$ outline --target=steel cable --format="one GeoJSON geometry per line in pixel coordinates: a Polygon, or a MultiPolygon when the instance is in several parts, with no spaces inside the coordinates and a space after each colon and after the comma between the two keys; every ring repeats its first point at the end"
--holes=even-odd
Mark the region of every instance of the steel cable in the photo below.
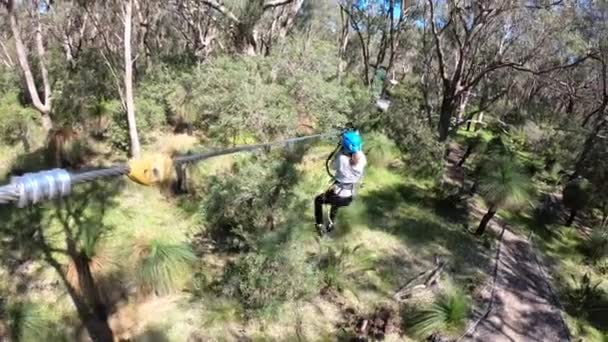
{"type": "MultiPolygon", "coordinates": [[[[11,184],[0,186],[0,204],[6,204],[16,202],[20,208],[28,204],[34,204],[43,199],[50,199],[69,195],[72,185],[90,182],[103,178],[118,177],[130,174],[130,166],[125,164],[113,166],[108,168],[72,173],[59,169],[26,174],[20,177],[15,177],[11,180],[11,184]],[[55,188],[60,175],[64,178],[69,178],[68,184],[68,188],[61,191],[56,191],[55,188]]],[[[175,165],[197,162],[214,157],[276,146],[286,146],[297,143],[310,140],[337,136],[337,132],[333,133],[312,135],[265,143],[239,146],[225,149],[212,150],[207,152],[197,153],[180,156],[176,156],[173,161],[175,165]]]]}

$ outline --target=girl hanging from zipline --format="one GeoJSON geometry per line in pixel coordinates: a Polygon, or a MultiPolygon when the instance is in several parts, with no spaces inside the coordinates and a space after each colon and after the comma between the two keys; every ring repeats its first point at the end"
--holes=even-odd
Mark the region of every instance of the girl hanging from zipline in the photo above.
{"type": "Polygon", "coordinates": [[[359,132],[355,130],[349,130],[342,133],[341,137],[341,141],[334,158],[331,162],[331,168],[335,170],[334,182],[328,190],[315,198],[315,214],[316,228],[319,234],[323,235],[330,232],[334,229],[334,224],[338,209],[350,205],[353,199],[356,184],[360,182],[367,162],[364,154],[362,150],[362,141],[359,132]],[[331,207],[327,225],[323,225],[323,205],[328,203],[331,207]]]}

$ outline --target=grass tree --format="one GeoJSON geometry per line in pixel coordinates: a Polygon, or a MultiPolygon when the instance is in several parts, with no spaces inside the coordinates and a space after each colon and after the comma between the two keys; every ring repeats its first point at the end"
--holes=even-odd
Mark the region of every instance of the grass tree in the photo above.
{"type": "Polygon", "coordinates": [[[470,301],[468,297],[458,289],[449,289],[438,297],[431,306],[418,312],[412,319],[411,330],[417,337],[425,338],[435,333],[440,333],[448,335],[457,335],[464,328],[470,309],[470,301]]]}
{"type": "Polygon", "coordinates": [[[192,250],[189,245],[182,243],[176,243],[159,238],[136,238],[131,247],[135,279],[138,286],[145,293],[157,293],[155,294],[167,293],[180,288],[186,281],[191,273],[191,266],[196,258],[192,250]]]}
{"type": "Polygon", "coordinates": [[[498,156],[489,162],[480,174],[479,187],[479,192],[488,206],[488,211],[483,217],[474,235],[480,236],[484,233],[489,222],[494,216],[499,208],[516,208],[526,203],[530,197],[530,181],[521,168],[513,158],[509,156],[498,156]]]}
{"type": "Polygon", "coordinates": [[[26,342],[32,342],[45,340],[61,342],[62,341],[68,341],[60,324],[58,324],[59,318],[54,313],[52,309],[47,306],[31,302],[10,301],[4,309],[5,319],[8,324],[8,334],[11,341],[26,342]]]}
{"type": "Polygon", "coordinates": [[[462,157],[461,158],[458,162],[457,166],[461,167],[465,164],[468,159],[472,154],[474,152],[484,147],[483,146],[484,141],[482,137],[478,134],[475,135],[467,138],[467,146],[462,157]]]}
{"type": "Polygon", "coordinates": [[[591,198],[591,191],[590,193],[591,184],[589,181],[583,178],[578,178],[566,184],[562,192],[564,205],[571,211],[566,222],[566,226],[571,226],[573,223],[579,211],[586,207],[589,203],[591,198]]]}

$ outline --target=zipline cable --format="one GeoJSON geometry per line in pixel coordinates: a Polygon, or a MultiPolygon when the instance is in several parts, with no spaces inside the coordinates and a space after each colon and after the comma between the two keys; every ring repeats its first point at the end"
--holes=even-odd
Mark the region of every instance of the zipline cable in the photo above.
{"type": "MultiPolygon", "coordinates": [[[[81,172],[71,173],[63,169],[55,169],[32,173],[27,173],[21,176],[12,178],[11,183],[0,187],[0,204],[16,203],[19,208],[46,200],[68,196],[71,192],[72,185],[90,182],[103,178],[110,178],[123,176],[131,174],[131,167],[127,164],[81,172]]],[[[173,157],[173,165],[179,165],[198,162],[217,156],[232,154],[277,146],[286,146],[310,140],[333,137],[338,136],[338,132],[311,135],[264,143],[249,145],[244,145],[235,147],[173,157]]]]}

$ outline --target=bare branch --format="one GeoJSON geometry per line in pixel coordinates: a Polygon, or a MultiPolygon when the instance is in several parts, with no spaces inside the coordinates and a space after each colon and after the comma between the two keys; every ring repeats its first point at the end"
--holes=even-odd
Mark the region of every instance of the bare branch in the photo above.
{"type": "Polygon", "coordinates": [[[237,16],[224,5],[218,1],[214,0],[203,0],[200,2],[207,5],[216,10],[230,19],[236,23],[239,23],[240,21],[237,16]]]}
{"type": "Polygon", "coordinates": [[[2,48],[5,58],[3,58],[3,62],[4,62],[6,66],[10,68],[14,66],[14,62],[11,57],[5,45],[1,40],[0,42],[0,47],[2,48]]]}
{"type": "MultiPolygon", "coordinates": [[[[36,85],[30,66],[28,59],[28,53],[21,37],[21,33],[17,17],[13,9],[14,7],[13,1],[8,1],[7,7],[9,10],[9,21],[16,47],[19,63],[25,79],[29,94],[36,109],[44,115],[48,115],[51,109],[47,102],[42,102],[38,93],[36,85]]],[[[46,127],[49,129],[52,127],[46,127]]]]}
{"type": "Polygon", "coordinates": [[[433,0],[429,0],[428,3],[429,3],[430,17],[431,30],[435,44],[435,48],[438,60],[439,68],[440,73],[442,77],[444,83],[449,82],[445,67],[444,54],[441,45],[439,34],[436,27],[433,0]]]}
{"type": "Polygon", "coordinates": [[[42,27],[40,21],[39,14],[37,18],[36,41],[36,47],[39,60],[39,67],[41,72],[43,84],[44,100],[45,105],[50,109],[51,105],[51,89],[48,76],[48,71],[46,67],[46,55],[45,50],[42,39],[42,27]]]}
{"type": "Polygon", "coordinates": [[[264,3],[263,8],[264,10],[268,10],[268,9],[281,6],[286,5],[293,2],[295,0],[276,0],[272,1],[266,1],[268,2],[264,3]]]}

